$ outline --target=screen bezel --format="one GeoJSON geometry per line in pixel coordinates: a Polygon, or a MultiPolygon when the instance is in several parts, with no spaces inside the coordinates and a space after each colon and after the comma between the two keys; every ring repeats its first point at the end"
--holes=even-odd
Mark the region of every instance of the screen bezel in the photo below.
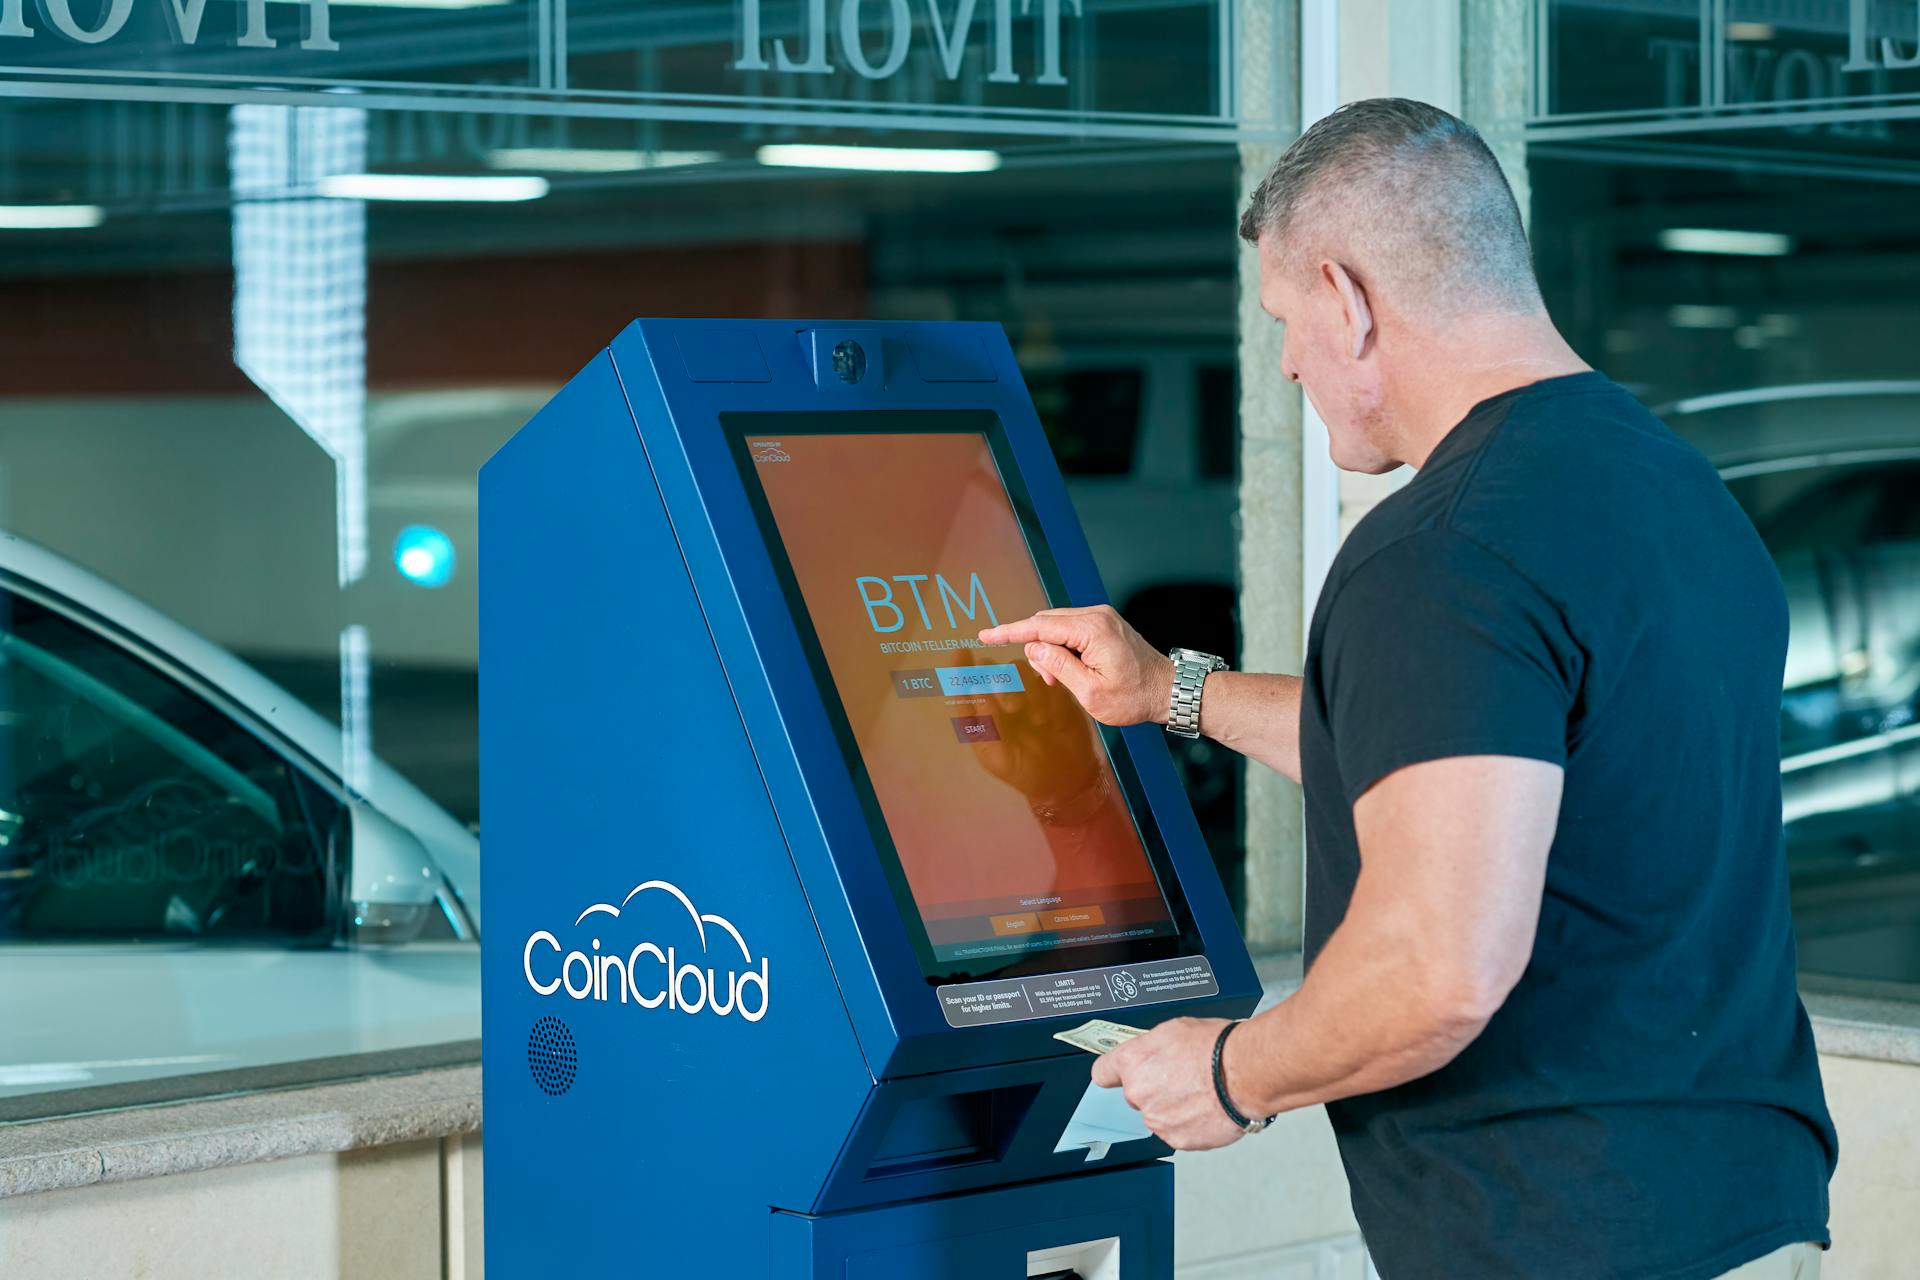
{"type": "Polygon", "coordinates": [[[994,956],[941,960],[933,949],[806,602],[747,444],[751,437],[849,435],[971,435],[984,437],[1050,608],[1071,605],[1015,459],[1002,419],[992,409],[966,409],[721,412],[718,420],[816,686],[896,906],[926,981],[934,985],[991,978],[1067,972],[1205,953],[1161,831],[1120,731],[1099,724],[1101,741],[1174,927],[1172,933],[1117,942],[1048,946],[994,956]]]}

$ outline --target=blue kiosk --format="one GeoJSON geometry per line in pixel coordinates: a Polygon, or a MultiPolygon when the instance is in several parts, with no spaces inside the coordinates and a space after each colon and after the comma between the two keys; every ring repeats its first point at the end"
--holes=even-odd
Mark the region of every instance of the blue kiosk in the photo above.
{"type": "Polygon", "coordinates": [[[1031,670],[1018,647],[982,648],[978,629],[1046,607],[1102,602],[1100,581],[1004,333],[985,324],[637,320],[596,357],[481,470],[481,750],[486,928],[483,946],[486,1264],[490,1276],[887,1280],[1145,1280],[1172,1276],[1174,1168],[1115,1092],[1090,1087],[1089,1057],[1052,1037],[1095,1016],[1143,1026],[1181,1015],[1245,1016],[1259,997],[1257,978],[1157,727],[1104,730],[1031,670]]]}

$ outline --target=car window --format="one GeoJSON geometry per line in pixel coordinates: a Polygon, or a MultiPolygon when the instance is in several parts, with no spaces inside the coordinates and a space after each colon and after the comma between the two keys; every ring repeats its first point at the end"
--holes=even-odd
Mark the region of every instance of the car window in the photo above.
{"type": "Polygon", "coordinates": [[[1236,367],[1230,364],[1201,365],[1196,371],[1195,410],[1197,426],[1197,469],[1201,479],[1234,479],[1237,473],[1238,443],[1237,410],[1238,391],[1236,367]]]}
{"type": "MultiPolygon", "coordinates": [[[[1888,476],[1878,466],[1820,468],[1809,477],[1790,473],[1785,477],[1798,483],[1797,493],[1770,511],[1764,501],[1754,501],[1748,508],[1770,550],[1778,557],[1791,552],[1841,550],[1874,540],[1884,507],[1888,476]]],[[[1747,502],[1749,493],[1765,492],[1761,484],[1752,481],[1735,487],[1736,496],[1747,502]]]]}
{"type": "Polygon", "coordinates": [[[31,600],[0,592],[0,942],[62,939],[129,942],[182,940],[320,942],[332,938],[336,871],[331,832],[340,806],[257,737],[161,671],[89,629],[31,600]]]}
{"type": "Polygon", "coordinates": [[[1875,536],[1878,541],[1920,542],[1920,462],[1902,462],[1881,467],[1876,478],[1880,496],[1879,508],[1875,520],[1875,536]]]}
{"type": "Polygon", "coordinates": [[[1143,401],[1143,372],[1138,366],[1041,371],[1028,375],[1027,381],[1037,413],[1063,473],[1069,476],[1120,476],[1132,472],[1143,401]]]}

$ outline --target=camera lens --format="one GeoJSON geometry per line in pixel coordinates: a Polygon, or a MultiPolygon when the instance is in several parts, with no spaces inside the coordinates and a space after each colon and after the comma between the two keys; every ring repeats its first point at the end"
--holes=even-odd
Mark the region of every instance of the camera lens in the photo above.
{"type": "Polygon", "coordinates": [[[867,362],[864,350],[858,342],[848,339],[840,341],[833,349],[831,355],[833,372],[844,382],[851,384],[860,382],[864,376],[867,362]]]}

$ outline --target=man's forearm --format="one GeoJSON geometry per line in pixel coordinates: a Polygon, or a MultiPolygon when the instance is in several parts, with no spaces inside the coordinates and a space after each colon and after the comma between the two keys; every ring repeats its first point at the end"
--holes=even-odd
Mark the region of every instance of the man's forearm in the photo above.
{"type": "Polygon", "coordinates": [[[1369,788],[1353,806],[1362,867],[1345,913],[1296,995],[1238,1030],[1228,1042],[1225,1067],[1234,1098],[1265,1114],[1394,1087],[1441,1069],[1478,1036],[1523,976],[1533,950],[1562,794],[1562,769],[1543,760],[1471,755],[1427,761],[1395,771],[1369,788]]]}
{"type": "Polygon", "coordinates": [[[1490,1014],[1469,991],[1448,984],[1437,966],[1422,963],[1421,940],[1385,921],[1374,925],[1336,930],[1298,993],[1245,1024],[1229,1039],[1224,1066],[1231,1093],[1246,1114],[1268,1115],[1393,1087],[1418,1078],[1444,1066],[1478,1035],[1490,1014]]]}
{"type": "Polygon", "coordinates": [[[1299,722],[1302,682],[1298,676],[1239,672],[1220,672],[1208,677],[1202,702],[1201,731],[1208,737],[1297,781],[1300,777],[1299,722]]]}

